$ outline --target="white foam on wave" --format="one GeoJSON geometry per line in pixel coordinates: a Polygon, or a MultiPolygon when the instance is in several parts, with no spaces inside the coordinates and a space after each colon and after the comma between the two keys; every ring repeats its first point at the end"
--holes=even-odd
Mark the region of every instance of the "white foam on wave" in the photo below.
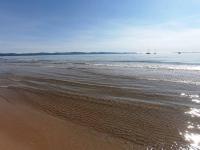
{"type": "Polygon", "coordinates": [[[198,99],[192,99],[192,102],[199,103],[200,103],[200,100],[198,99]]]}
{"type": "Polygon", "coordinates": [[[187,65],[173,64],[153,63],[143,63],[134,62],[130,63],[97,63],[91,64],[97,66],[114,67],[118,67],[135,68],[139,68],[154,69],[158,69],[175,70],[181,70],[196,71],[200,71],[200,65],[187,65]]]}
{"type": "Polygon", "coordinates": [[[143,79],[155,81],[163,81],[170,82],[187,84],[196,85],[200,85],[200,78],[193,78],[195,77],[199,75],[200,75],[200,66],[186,65],[180,65],[166,64],[162,64],[142,63],[110,63],[112,64],[106,63],[95,63],[90,65],[97,66],[104,69],[105,68],[113,68],[114,70],[119,69],[119,73],[122,68],[123,70],[123,73],[126,73],[126,71],[124,71],[124,69],[128,68],[133,69],[140,69],[138,70],[133,70],[135,74],[131,74],[131,70],[127,70],[127,73],[129,75],[134,75],[138,77],[139,79],[143,79]],[[141,73],[141,72],[143,72],[142,76],[141,73]],[[168,71],[171,70],[171,72],[168,71]],[[142,69],[141,71],[139,70],[142,69]]]}
{"type": "Polygon", "coordinates": [[[182,97],[186,97],[190,98],[192,102],[197,103],[197,104],[200,103],[200,96],[197,94],[191,94],[181,93],[180,96],[182,97]]]}
{"type": "Polygon", "coordinates": [[[185,93],[181,93],[180,96],[187,97],[187,94],[185,93]]]}
{"type": "Polygon", "coordinates": [[[178,83],[190,84],[195,85],[200,85],[200,82],[188,80],[184,80],[170,79],[161,78],[163,79],[148,78],[139,78],[142,79],[150,80],[159,81],[164,81],[178,83]]]}
{"type": "Polygon", "coordinates": [[[199,95],[195,94],[197,95],[189,95],[190,98],[199,98],[199,95]]]}

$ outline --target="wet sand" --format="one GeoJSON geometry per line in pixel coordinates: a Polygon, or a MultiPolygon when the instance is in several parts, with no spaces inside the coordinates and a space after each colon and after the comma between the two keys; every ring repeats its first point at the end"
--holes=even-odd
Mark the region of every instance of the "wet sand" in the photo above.
{"type": "MultiPolygon", "coordinates": [[[[10,70],[1,74],[0,101],[0,149],[16,150],[31,149],[43,150],[45,149],[52,150],[56,149],[87,150],[100,149],[117,150],[148,149],[152,148],[159,149],[178,149],[183,148],[187,149],[191,148],[189,144],[180,133],[184,133],[187,127],[187,123],[192,119],[184,113],[190,109],[183,105],[169,105],[161,102],[170,101],[180,101],[184,99],[172,95],[168,96],[160,94],[145,93],[144,91],[138,90],[123,89],[110,86],[75,81],[68,77],[67,79],[56,77],[52,78],[52,74],[47,75],[38,75],[42,72],[38,71],[33,73],[23,71],[19,72],[10,70]],[[122,99],[123,95],[126,99],[122,99]]],[[[199,122],[198,118],[193,118],[193,121],[199,122]]],[[[50,71],[57,73],[55,69],[50,71]]]]}
{"type": "MultiPolygon", "coordinates": [[[[85,127],[75,124],[70,121],[66,120],[62,120],[39,111],[34,110],[29,107],[25,107],[20,104],[13,104],[9,99],[1,98],[0,99],[0,149],[7,150],[56,150],[54,149],[65,150],[67,149],[72,150],[78,149],[82,150],[103,149],[107,150],[114,149],[118,150],[123,149],[128,149],[130,145],[128,145],[122,140],[108,136],[108,135],[97,132],[85,127]]],[[[12,97],[15,101],[17,98],[12,97]]]]}

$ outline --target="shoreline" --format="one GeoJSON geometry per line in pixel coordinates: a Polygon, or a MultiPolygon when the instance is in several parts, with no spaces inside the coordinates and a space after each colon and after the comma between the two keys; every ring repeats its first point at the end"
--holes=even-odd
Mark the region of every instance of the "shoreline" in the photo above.
{"type": "MultiPolygon", "coordinates": [[[[14,105],[20,105],[27,108],[30,108],[30,110],[39,111],[40,113],[49,115],[67,122],[71,122],[80,126],[85,127],[92,131],[94,131],[98,133],[105,134],[109,137],[120,139],[125,142],[120,144],[122,147],[127,145],[123,143],[131,143],[132,147],[139,147],[144,148],[148,147],[163,148],[169,148],[173,146],[185,147],[187,143],[179,134],[178,128],[184,131],[184,123],[185,125],[184,117],[182,112],[183,110],[165,106],[165,107],[157,105],[140,103],[131,102],[127,103],[116,102],[112,101],[108,101],[101,99],[94,99],[92,98],[55,92],[51,91],[44,91],[32,89],[8,88],[0,91],[2,92],[0,95],[4,97],[10,103],[14,105]],[[173,144],[175,140],[177,145],[173,144]]],[[[90,142],[94,144],[94,141],[87,141],[90,142]]],[[[85,132],[86,136],[89,132],[85,132]]],[[[81,141],[73,141],[78,143],[81,141]]],[[[108,149],[116,149],[111,147],[108,149]]],[[[73,137],[78,135],[72,135],[73,137]]]]}
{"type": "MultiPolygon", "coordinates": [[[[193,117],[190,111],[196,105],[192,102],[190,97],[184,97],[172,92],[146,91],[141,89],[131,88],[141,82],[135,78],[122,78],[121,76],[114,78],[116,76],[102,74],[86,68],[67,66],[65,69],[61,68],[49,68],[44,65],[38,65],[26,64],[26,67],[21,64],[11,65],[5,63],[0,74],[0,107],[7,109],[2,109],[2,121],[5,125],[0,128],[0,133],[6,136],[4,140],[14,138],[8,145],[18,146],[22,149],[27,145],[33,149],[49,149],[56,145],[66,145],[65,149],[71,145],[71,149],[96,149],[120,150],[145,149],[149,148],[160,149],[176,149],[183,148],[188,149],[193,148],[190,142],[185,139],[186,131],[193,132],[197,130],[195,126],[189,130],[188,128],[194,125],[188,122],[199,124],[198,116],[193,117]],[[35,138],[36,142],[32,148],[30,144],[35,138]],[[117,85],[128,85],[126,89],[117,85]],[[37,139],[42,137],[46,138],[39,140],[37,139]],[[47,124],[54,124],[48,127],[47,124]],[[18,129],[23,134],[18,133],[18,129]],[[45,123],[40,120],[46,120],[45,123]],[[10,126],[8,129],[6,123],[10,126]]],[[[150,87],[159,85],[164,91],[166,84],[151,81],[147,83],[150,87]]],[[[178,89],[182,85],[167,83],[171,87],[176,87],[178,89]]]]}

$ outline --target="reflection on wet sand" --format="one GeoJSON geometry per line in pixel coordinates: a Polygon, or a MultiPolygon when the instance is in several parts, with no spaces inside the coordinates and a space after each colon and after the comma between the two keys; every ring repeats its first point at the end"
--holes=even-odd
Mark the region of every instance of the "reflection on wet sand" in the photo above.
{"type": "Polygon", "coordinates": [[[190,108],[190,110],[184,113],[189,114],[190,114],[192,118],[193,117],[200,117],[200,109],[192,108],[190,108]]]}
{"type": "Polygon", "coordinates": [[[196,103],[197,108],[189,108],[189,110],[184,113],[189,116],[191,118],[190,121],[187,122],[187,128],[184,133],[185,134],[181,133],[181,135],[183,134],[185,138],[185,140],[189,142],[191,147],[189,148],[194,149],[200,149],[200,125],[198,119],[199,121],[200,115],[200,109],[198,105],[200,103],[200,99],[198,94],[194,95],[193,95],[182,93],[181,96],[189,97],[190,98],[192,102],[196,103]]]}

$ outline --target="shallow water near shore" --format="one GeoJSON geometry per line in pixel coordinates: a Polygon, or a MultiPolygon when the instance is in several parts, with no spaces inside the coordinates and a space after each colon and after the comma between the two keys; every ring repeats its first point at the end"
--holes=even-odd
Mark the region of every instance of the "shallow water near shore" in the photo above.
{"type": "Polygon", "coordinates": [[[5,97],[14,103],[19,102],[64,120],[68,120],[114,137],[120,138],[133,144],[143,148],[168,149],[200,149],[200,62],[199,58],[200,54],[181,54],[165,55],[166,57],[160,54],[155,55],[135,54],[104,54],[100,55],[78,55],[56,56],[6,57],[2,57],[0,61],[0,84],[1,96],[5,97]],[[14,100],[12,95],[19,97],[14,100]],[[29,96],[24,99],[24,93],[29,96]]]}

